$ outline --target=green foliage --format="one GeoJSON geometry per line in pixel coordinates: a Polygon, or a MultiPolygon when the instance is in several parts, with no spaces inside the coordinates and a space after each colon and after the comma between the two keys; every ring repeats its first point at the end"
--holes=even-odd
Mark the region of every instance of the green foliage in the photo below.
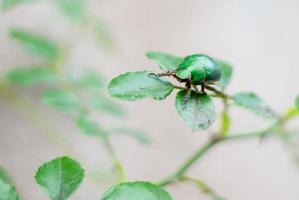
{"type": "Polygon", "coordinates": [[[139,142],[144,144],[148,144],[152,141],[151,140],[144,132],[137,129],[127,128],[115,128],[111,130],[110,129],[111,134],[127,135],[132,137],[139,141],[139,142]]]}
{"type": "Polygon", "coordinates": [[[238,105],[243,107],[263,117],[269,118],[274,117],[276,116],[273,110],[272,109],[265,101],[255,94],[251,92],[240,92],[232,96],[233,101],[238,105]]]}
{"type": "Polygon", "coordinates": [[[0,200],[19,200],[19,197],[17,192],[14,186],[11,185],[7,183],[1,179],[0,180],[0,200]]]}
{"type": "Polygon", "coordinates": [[[148,182],[128,182],[130,183],[125,183],[115,186],[111,188],[102,196],[101,200],[172,200],[172,198],[167,191],[158,186],[148,182]]]}
{"type": "Polygon", "coordinates": [[[103,137],[105,136],[105,132],[96,121],[91,116],[86,114],[82,114],[77,120],[77,125],[81,130],[84,133],[88,135],[95,136],[99,136],[103,137]]]}
{"type": "Polygon", "coordinates": [[[112,100],[102,95],[96,95],[91,98],[91,103],[90,103],[92,107],[93,108],[100,111],[110,114],[117,117],[122,117],[126,116],[126,113],[124,109],[118,104],[112,100]]]}
{"type": "Polygon", "coordinates": [[[0,166],[0,181],[1,179],[4,183],[9,184],[13,184],[12,179],[8,173],[6,172],[4,168],[0,166]]]}
{"type": "Polygon", "coordinates": [[[74,71],[74,72],[72,71],[66,74],[68,79],[74,87],[81,89],[98,89],[103,87],[104,83],[104,79],[98,72],[91,70],[86,70],[82,72],[74,71]]]}
{"type": "Polygon", "coordinates": [[[214,104],[211,98],[207,95],[199,94],[193,91],[190,94],[187,90],[182,90],[177,93],[175,105],[178,113],[183,119],[192,129],[192,131],[203,130],[208,128],[212,125],[215,120],[216,116],[214,104]]]}
{"type": "Polygon", "coordinates": [[[78,162],[68,157],[61,157],[53,160],[42,165],[38,170],[35,177],[36,181],[45,191],[48,195],[51,200],[66,200],[77,190],[81,183],[84,177],[84,171],[78,162]]]}
{"type": "Polygon", "coordinates": [[[220,64],[221,73],[221,77],[219,82],[218,85],[223,88],[227,87],[227,86],[231,81],[233,73],[233,69],[231,65],[227,63],[222,61],[218,61],[219,66],[220,64]]]}
{"type": "Polygon", "coordinates": [[[153,60],[157,62],[162,71],[168,72],[169,71],[173,71],[177,69],[179,65],[182,61],[183,59],[179,57],[166,53],[160,52],[150,51],[152,52],[148,52],[146,55],[148,58],[153,60]]]}
{"type": "Polygon", "coordinates": [[[49,90],[43,93],[43,102],[47,105],[57,110],[65,112],[74,113],[78,113],[82,111],[82,107],[80,101],[80,100],[77,96],[70,92],[61,90],[49,90]]]}
{"type": "Polygon", "coordinates": [[[8,76],[8,80],[12,82],[13,83],[18,84],[24,86],[30,86],[42,83],[47,83],[52,82],[57,80],[57,75],[56,77],[55,71],[49,68],[32,66],[30,67],[26,67],[14,69],[9,72],[8,76]]]}
{"type": "Polygon", "coordinates": [[[29,0],[1,0],[1,7],[3,10],[7,10],[21,3],[28,1],[31,1],[29,0]]]}
{"type": "Polygon", "coordinates": [[[298,95],[295,100],[295,104],[298,110],[299,110],[299,95],[298,95]]]}
{"type": "Polygon", "coordinates": [[[85,19],[86,15],[86,1],[84,0],[54,0],[54,1],[63,14],[72,20],[76,22],[81,22],[85,19]]]}
{"type": "Polygon", "coordinates": [[[49,60],[50,61],[54,61],[58,59],[59,55],[59,49],[57,45],[52,41],[41,35],[27,31],[28,30],[17,28],[13,28],[15,29],[11,29],[10,34],[11,37],[16,40],[22,43],[26,50],[31,53],[37,55],[41,56],[49,60]]]}
{"type": "Polygon", "coordinates": [[[5,168],[0,167],[0,200],[19,200],[19,196],[14,186],[13,187],[13,182],[11,177],[10,176],[4,169],[5,168]]]}
{"type": "Polygon", "coordinates": [[[155,99],[160,100],[165,99],[172,91],[174,89],[171,83],[163,79],[160,79],[156,77],[150,76],[148,71],[143,71],[139,72],[129,72],[121,75],[113,79],[108,86],[109,92],[111,96],[125,100],[139,100],[147,97],[151,97],[155,99]]]}
{"type": "Polygon", "coordinates": [[[96,18],[95,18],[90,21],[93,31],[95,37],[99,42],[101,46],[103,46],[108,49],[113,49],[115,46],[115,39],[113,36],[113,35],[110,30],[108,25],[106,24],[104,20],[96,18]]]}

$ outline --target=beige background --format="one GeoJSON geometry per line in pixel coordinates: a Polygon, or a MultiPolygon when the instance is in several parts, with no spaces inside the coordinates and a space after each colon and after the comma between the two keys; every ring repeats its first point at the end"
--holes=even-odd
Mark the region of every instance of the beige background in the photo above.
{"type": "MultiPolygon", "coordinates": [[[[268,101],[279,113],[291,105],[295,96],[299,91],[299,62],[298,58],[299,14],[299,2],[294,0],[261,0],[242,1],[234,0],[220,1],[186,0],[182,1],[160,0],[101,0],[89,0],[89,11],[107,21],[117,41],[117,50],[109,54],[97,46],[96,42],[81,30],[72,26],[60,16],[50,3],[43,2],[21,6],[1,15],[0,22],[0,66],[3,73],[12,67],[38,62],[37,59],[25,54],[20,46],[7,38],[7,30],[11,27],[18,25],[48,34],[53,38],[66,44],[76,42],[68,67],[81,67],[90,66],[98,69],[104,73],[108,80],[122,72],[146,69],[159,70],[154,64],[145,58],[144,53],[149,50],[160,50],[184,56],[193,53],[205,53],[231,61],[235,67],[235,75],[229,93],[241,90],[254,90],[268,101]]],[[[299,196],[299,171],[285,147],[276,139],[269,139],[260,144],[257,140],[221,144],[206,155],[190,172],[194,176],[204,180],[217,191],[229,200],[297,200],[299,196]]],[[[173,171],[185,158],[206,140],[208,132],[191,133],[174,109],[174,94],[165,101],[161,102],[149,100],[124,104],[130,113],[129,119],[123,122],[100,116],[100,120],[110,123],[121,123],[132,126],[142,128],[148,132],[154,143],[145,147],[128,138],[115,138],[114,143],[131,180],[147,180],[156,181],[173,171]]],[[[0,162],[15,178],[16,184],[24,199],[47,199],[44,194],[35,183],[33,177],[38,165],[57,156],[68,154],[67,150],[56,145],[45,135],[40,122],[34,125],[25,112],[5,100],[1,100],[0,109],[0,162]]],[[[77,153],[71,153],[89,172],[97,167],[108,168],[110,163],[100,143],[86,136],[80,135],[72,123],[72,118],[44,107],[39,100],[40,89],[31,90],[19,91],[35,102],[41,112],[49,116],[48,121],[56,126],[62,132],[61,136],[77,149],[77,153]]],[[[247,130],[260,127],[264,121],[243,110],[233,109],[235,131],[247,130]]],[[[87,178],[72,199],[98,199],[108,184],[96,184],[87,178]]],[[[167,187],[177,200],[210,199],[192,186],[183,184],[167,187]]],[[[215,125],[211,130],[217,130],[215,125]]]]}

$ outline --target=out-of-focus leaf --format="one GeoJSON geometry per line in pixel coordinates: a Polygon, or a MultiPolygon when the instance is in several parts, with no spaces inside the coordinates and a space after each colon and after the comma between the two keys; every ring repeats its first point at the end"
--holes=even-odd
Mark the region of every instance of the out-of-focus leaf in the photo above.
{"type": "Polygon", "coordinates": [[[295,100],[295,104],[298,110],[299,110],[299,95],[298,95],[295,100]]]}
{"type": "Polygon", "coordinates": [[[227,112],[223,112],[221,116],[221,136],[224,137],[226,136],[231,126],[231,118],[227,112]]]}
{"type": "Polygon", "coordinates": [[[144,132],[140,130],[127,128],[115,128],[109,131],[113,134],[126,135],[130,136],[134,138],[141,143],[145,144],[149,144],[151,141],[149,137],[144,132]]]}
{"type": "Polygon", "coordinates": [[[53,81],[58,80],[57,73],[56,75],[55,71],[49,68],[39,67],[25,67],[23,68],[19,68],[11,70],[8,74],[8,80],[12,82],[13,83],[18,84],[24,86],[30,86],[42,83],[48,83],[53,81]]]}
{"type": "Polygon", "coordinates": [[[82,72],[74,71],[67,73],[67,76],[70,81],[75,87],[84,89],[89,88],[93,88],[97,89],[103,87],[104,83],[104,79],[99,73],[99,72],[87,70],[82,72]]]}
{"type": "Polygon", "coordinates": [[[98,96],[93,96],[91,99],[91,104],[92,108],[93,108],[100,111],[113,115],[117,117],[122,117],[126,116],[126,112],[125,111],[120,105],[116,103],[112,100],[101,95],[96,95],[98,96]]]}
{"type": "Polygon", "coordinates": [[[291,107],[284,116],[285,119],[291,119],[298,116],[299,114],[299,109],[298,109],[295,107],[291,107]]]}
{"type": "Polygon", "coordinates": [[[255,94],[251,92],[240,92],[232,96],[233,101],[238,105],[243,107],[263,117],[269,118],[274,117],[276,116],[273,110],[272,109],[265,101],[255,94]]]}
{"type": "Polygon", "coordinates": [[[107,191],[102,197],[101,200],[172,200],[172,198],[169,193],[162,188],[157,185],[147,182],[129,182],[127,183],[123,183],[119,185],[114,186],[107,191]]]}
{"type": "Polygon", "coordinates": [[[0,166],[0,181],[1,179],[4,183],[12,185],[13,183],[12,179],[8,173],[6,172],[4,168],[0,166]]]}
{"type": "Polygon", "coordinates": [[[19,200],[19,197],[17,192],[14,186],[11,185],[7,183],[0,179],[0,199],[3,200],[19,200]]]}
{"type": "Polygon", "coordinates": [[[13,28],[15,29],[11,29],[10,34],[11,37],[20,42],[24,45],[25,49],[29,51],[30,53],[38,55],[43,57],[49,60],[50,61],[54,61],[58,59],[59,55],[59,48],[54,42],[43,36],[38,34],[36,34],[20,28],[13,28]]]}
{"type": "Polygon", "coordinates": [[[189,94],[186,90],[182,90],[177,93],[175,105],[178,113],[182,118],[192,129],[192,131],[203,130],[208,128],[212,125],[215,120],[216,116],[215,107],[213,102],[211,98],[207,95],[198,94],[193,91],[189,94]]]}
{"type": "Polygon", "coordinates": [[[84,177],[84,171],[78,162],[68,157],[60,157],[53,160],[42,165],[38,170],[35,176],[36,181],[45,191],[48,195],[51,200],[66,200],[77,190],[81,183],[84,177]]]}
{"type": "Polygon", "coordinates": [[[54,0],[59,9],[63,12],[64,15],[75,22],[82,22],[86,17],[86,1],[84,0],[54,0]]]}
{"type": "Polygon", "coordinates": [[[47,105],[55,109],[60,111],[74,113],[78,113],[83,110],[80,102],[80,100],[77,96],[70,92],[59,90],[47,90],[43,95],[43,102],[47,105]]]}
{"type": "Polygon", "coordinates": [[[113,79],[110,83],[108,87],[110,96],[125,100],[139,100],[147,97],[151,97],[155,99],[160,100],[164,99],[171,93],[174,88],[170,82],[156,77],[150,76],[150,72],[146,71],[139,72],[129,72],[121,75],[113,79]]]}
{"type": "Polygon", "coordinates": [[[77,126],[80,128],[82,132],[88,135],[95,136],[101,136],[101,137],[105,135],[105,132],[95,120],[90,116],[85,114],[86,115],[81,115],[77,120],[77,126]]]}
{"type": "Polygon", "coordinates": [[[183,59],[179,57],[166,53],[162,52],[158,52],[152,51],[150,53],[149,51],[146,55],[148,58],[153,60],[156,61],[159,66],[162,70],[166,72],[169,71],[173,71],[177,69],[179,65],[182,61],[183,59]]]}
{"type": "Polygon", "coordinates": [[[1,8],[6,11],[7,10],[8,10],[16,6],[25,2],[30,2],[35,0],[1,0],[1,8]]]}
{"type": "Polygon", "coordinates": [[[115,39],[112,32],[110,30],[107,24],[103,20],[99,19],[95,19],[91,21],[91,23],[94,35],[99,42],[102,47],[109,49],[113,49],[115,46],[115,39]]]}
{"type": "Polygon", "coordinates": [[[221,61],[218,61],[219,64],[221,69],[221,76],[220,80],[218,84],[220,87],[225,88],[231,81],[231,80],[233,73],[233,67],[229,64],[225,62],[221,61]]]}

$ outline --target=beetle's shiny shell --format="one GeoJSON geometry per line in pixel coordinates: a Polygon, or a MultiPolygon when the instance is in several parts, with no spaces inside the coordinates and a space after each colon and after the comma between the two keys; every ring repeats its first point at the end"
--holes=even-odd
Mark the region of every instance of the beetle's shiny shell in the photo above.
{"type": "Polygon", "coordinates": [[[191,77],[192,83],[196,85],[201,84],[206,82],[209,83],[214,82],[219,80],[221,76],[221,72],[220,67],[216,61],[210,57],[206,55],[200,54],[194,54],[196,55],[191,55],[185,58],[181,63],[176,71],[184,70],[188,70],[191,74],[191,77]]]}

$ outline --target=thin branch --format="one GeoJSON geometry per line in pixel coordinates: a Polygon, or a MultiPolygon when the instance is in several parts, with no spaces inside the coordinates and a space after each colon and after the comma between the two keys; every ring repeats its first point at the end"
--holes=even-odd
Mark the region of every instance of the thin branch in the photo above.
{"type": "Polygon", "coordinates": [[[118,157],[110,141],[109,142],[109,138],[104,138],[106,139],[102,139],[104,145],[112,160],[113,160],[114,166],[118,173],[118,178],[117,182],[120,183],[124,182],[126,179],[126,173],[123,166],[118,158],[118,157]]]}
{"type": "Polygon", "coordinates": [[[201,192],[205,193],[209,195],[213,198],[216,199],[214,198],[223,199],[223,200],[225,199],[218,194],[209,186],[204,182],[201,180],[188,176],[184,176],[179,180],[182,181],[187,181],[196,185],[201,191],[201,192]]]}
{"type": "Polygon", "coordinates": [[[219,137],[214,137],[201,147],[193,154],[176,170],[174,174],[164,179],[158,183],[161,186],[165,186],[177,181],[178,180],[182,177],[183,177],[186,172],[201,158],[209,151],[212,147],[221,142],[233,140],[247,139],[252,138],[256,138],[275,133],[272,130],[280,126],[285,122],[281,120],[278,120],[265,129],[248,133],[238,134],[234,135],[230,135],[223,138],[219,137]]]}

